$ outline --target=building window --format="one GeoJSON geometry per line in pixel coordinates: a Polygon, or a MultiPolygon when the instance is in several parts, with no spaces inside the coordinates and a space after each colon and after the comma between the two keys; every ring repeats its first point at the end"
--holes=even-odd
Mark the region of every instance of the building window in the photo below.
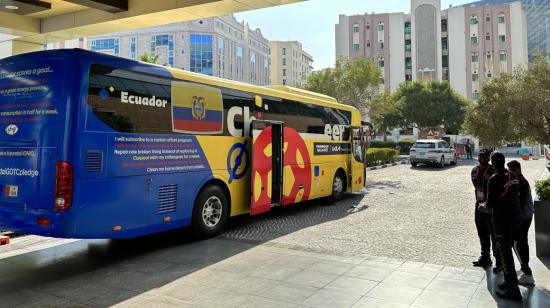
{"type": "Polygon", "coordinates": [[[359,44],[353,44],[353,50],[354,52],[358,52],[360,48],[359,44]]]}
{"type": "Polygon", "coordinates": [[[353,33],[359,33],[360,31],[359,25],[358,24],[354,24],[353,27],[353,33]]]}
{"type": "Polygon", "coordinates": [[[120,56],[119,39],[117,38],[109,38],[107,39],[96,39],[91,41],[91,50],[108,54],[113,55],[120,56]]]}
{"type": "Polygon", "coordinates": [[[486,35],[486,40],[488,40],[488,42],[491,38],[489,34],[486,35]]]}
{"type": "Polygon", "coordinates": [[[506,36],[504,35],[499,35],[499,40],[498,38],[499,43],[505,43],[506,41],[506,36]]]}
{"type": "Polygon", "coordinates": [[[479,57],[477,53],[473,53],[471,57],[472,64],[473,63],[478,63],[479,61],[479,57]]]}
{"type": "Polygon", "coordinates": [[[500,24],[504,24],[505,22],[505,16],[499,16],[498,19],[498,23],[500,24]]]}
{"type": "Polygon", "coordinates": [[[412,59],[410,57],[406,57],[408,58],[405,58],[405,68],[408,69],[412,69],[412,59]]]}
{"type": "Polygon", "coordinates": [[[287,85],[287,83],[286,79],[283,79],[283,85],[287,85]]]}
{"type": "Polygon", "coordinates": [[[282,76],[286,77],[286,69],[283,69],[282,72],[282,76]]]}
{"type": "Polygon", "coordinates": [[[370,28],[371,28],[369,23],[367,23],[366,26],[366,30],[370,30],[370,28]]]}
{"type": "Polygon", "coordinates": [[[502,52],[501,54],[500,52],[500,61],[507,61],[507,56],[506,52],[502,52]]]}
{"type": "Polygon", "coordinates": [[[444,50],[448,50],[448,38],[442,38],[442,49],[444,50]]]}
{"type": "Polygon", "coordinates": [[[476,36],[472,36],[471,39],[471,44],[474,45],[478,44],[478,38],[476,36]]]}
{"type": "Polygon", "coordinates": [[[478,101],[480,97],[480,93],[476,90],[476,91],[472,93],[472,99],[477,101],[477,99],[478,101]]]}
{"type": "Polygon", "coordinates": [[[190,69],[192,72],[196,72],[212,76],[213,74],[213,45],[213,40],[212,35],[194,34],[190,34],[190,63],[191,65],[190,69]]]}
{"type": "Polygon", "coordinates": [[[137,60],[137,52],[136,54],[137,46],[136,37],[131,37],[130,47],[131,53],[131,59],[137,60]]]}
{"type": "Polygon", "coordinates": [[[406,81],[412,81],[412,75],[408,74],[407,73],[405,77],[406,81]]]}
{"type": "Polygon", "coordinates": [[[490,78],[492,77],[492,73],[491,72],[487,72],[487,77],[490,78]]]}
{"type": "Polygon", "coordinates": [[[472,75],[472,81],[475,82],[479,81],[479,74],[475,73],[473,74],[472,75]]]}
{"type": "Polygon", "coordinates": [[[478,21],[476,16],[472,16],[470,19],[470,25],[474,25],[478,24],[478,21]]]}
{"type": "Polygon", "coordinates": [[[406,24],[405,22],[405,33],[406,35],[410,35],[411,33],[411,23],[407,22],[406,24]]]}
{"type": "Polygon", "coordinates": [[[370,40],[367,40],[366,45],[366,47],[371,47],[371,43],[370,40]]]}
{"type": "Polygon", "coordinates": [[[286,58],[283,58],[282,61],[282,65],[285,66],[286,66],[286,58]]]}
{"type": "Polygon", "coordinates": [[[411,42],[410,40],[406,40],[405,43],[405,52],[411,52],[412,48],[411,42]]]}
{"type": "Polygon", "coordinates": [[[377,42],[377,47],[379,50],[383,50],[384,48],[384,43],[380,42],[378,44],[377,42]]]}
{"type": "Polygon", "coordinates": [[[219,77],[223,77],[225,72],[225,58],[224,60],[225,54],[225,42],[223,37],[218,37],[218,55],[217,53],[218,61],[218,67],[219,77]]]}
{"type": "Polygon", "coordinates": [[[282,55],[286,55],[286,48],[282,48],[282,55]]]}
{"type": "Polygon", "coordinates": [[[158,54],[160,50],[158,49],[163,47],[167,48],[167,57],[168,63],[172,67],[174,67],[174,44],[173,35],[153,35],[151,42],[151,55],[154,56],[158,54]]]}
{"type": "Polygon", "coordinates": [[[486,22],[490,22],[491,18],[490,16],[486,16],[486,22]]]}
{"type": "Polygon", "coordinates": [[[236,48],[236,53],[235,53],[237,61],[236,66],[236,73],[238,78],[242,78],[243,74],[244,74],[243,61],[243,49],[241,46],[237,45],[236,48]]]}
{"type": "Polygon", "coordinates": [[[384,24],[383,23],[379,23],[377,27],[378,31],[384,31],[384,24]]]}
{"type": "Polygon", "coordinates": [[[378,65],[380,68],[384,68],[384,59],[382,58],[378,60],[378,65]]]}
{"type": "Polygon", "coordinates": [[[441,31],[443,32],[447,32],[448,30],[448,23],[446,19],[442,19],[441,22],[441,31]]]}

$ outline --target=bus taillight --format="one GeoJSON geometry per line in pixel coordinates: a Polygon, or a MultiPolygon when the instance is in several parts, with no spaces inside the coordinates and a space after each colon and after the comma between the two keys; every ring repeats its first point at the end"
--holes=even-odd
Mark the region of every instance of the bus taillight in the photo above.
{"type": "Polygon", "coordinates": [[[69,163],[65,162],[56,162],[56,174],[55,197],[55,203],[54,208],[57,210],[68,210],[71,206],[72,201],[73,181],[73,167],[69,163]]]}

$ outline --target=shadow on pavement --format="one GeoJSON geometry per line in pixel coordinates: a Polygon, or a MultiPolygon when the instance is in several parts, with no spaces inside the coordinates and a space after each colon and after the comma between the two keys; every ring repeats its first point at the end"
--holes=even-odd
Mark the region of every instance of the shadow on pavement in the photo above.
{"type": "Polygon", "coordinates": [[[366,210],[366,206],[359,206],[364,194],[350,194],[337,204],[328,199],[314,200],[295,205],[277,208],[266,214],[255,217],[244,216],[231,219],[224,233],[220,237],[202,241],[195,241],[187,228],[128,240],[81,240],[12,257],[0,259],[0,307],[28,306],[41,306],[45,303],[53,307],[71,306],[77,303],[105,307],[129,300],[139,295],[168,285],[172,282],[193,274],[203,274],[205,269],[245,252],[263,242],[315,225],[345,217],[359,211],[366,210]],[[250,233],[259,232],[263,237],[254,234],[255,241],[247,241],[245,235],[233,233],[243,229],[248,229],[250,233]],[[238,235],[239,241],[227,239],[238,235]],[[244,223],[250,228],[242,228],[244,223]]]}

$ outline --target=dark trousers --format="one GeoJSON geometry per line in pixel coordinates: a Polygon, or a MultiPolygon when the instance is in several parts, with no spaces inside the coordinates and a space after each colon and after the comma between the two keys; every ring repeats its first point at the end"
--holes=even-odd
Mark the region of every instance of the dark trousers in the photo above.
{"type": "Polygon", "coordinates": [[[518,284],[518,280],[515,268],[514,260],[513,256],[514,230],[510,228],[510,225],[499,226],[501,227],[495,226],[495,235],[497,242],[496,246],[501,258],[502,265],[504,277],[505,280],[511,288],[517,288],[518,284]]]}
{"type": "Polygon", "coordinates": [[[494,255],[496,259],[496,266],[501,267],[500,256],[497,252],[496,246],[496,242],[493,231],[493,227],[491,219],[491,214],[484,213],[477,210],[477,205],[476,203],[475,218],[475,222],[479,239],[480,239],[481,249],[481,253],[482,257],[490,258],[491,254],[491,246],[494,255]]]}
{"type": "Polygon", "coordinates": [[[471,148],[467,147],[465,150],[467,155],[467,159],[473,159],[472,155],[472,151],[471,148]]]}
{"type": "Polygon", "coordinates": [[[528,218],[530,219],[525,219],[521,221],[519,228],[514,237],[514,248],[517,256],[520,262],[522,271],[528,275],[532,275],[531,269],[529,267],[529,253],[528,236],[528,232],[532,222],[532,218],[528,218]]]}

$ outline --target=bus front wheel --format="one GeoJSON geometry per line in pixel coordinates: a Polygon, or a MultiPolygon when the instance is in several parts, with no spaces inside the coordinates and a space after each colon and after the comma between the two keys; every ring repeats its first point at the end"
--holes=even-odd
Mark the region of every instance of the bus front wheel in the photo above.
{"type": "Polygon", "coordinates": [[[340,170],[335,174],[333,181],[332,195],[332,199],[335,201],[339,201],[343,198],[346,188],[344,172],[340,170]]]}
{"type": "Polygon", "coordinates": [[[196,200],[196,201],[193,213],[193,221],[192,225],[195,235],[200,238],[208,238],[214,236],[220,232],[226,224],[229,214],[228,199],[223,189],[216,185],[210,185],[203,189],[196,200]]]}

